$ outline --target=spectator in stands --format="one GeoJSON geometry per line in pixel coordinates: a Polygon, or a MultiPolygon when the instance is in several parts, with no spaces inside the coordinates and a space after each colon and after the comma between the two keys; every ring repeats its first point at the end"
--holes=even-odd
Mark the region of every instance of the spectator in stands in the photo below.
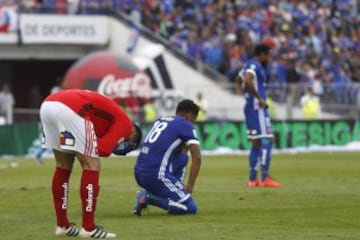
{"type": "Polygon", "coordinates": [[[50,94],[55,93],[62,90],[63,88],[62,84],[63,82],[63,78],[61,77],[57,77],[55,81],[55,85],[50,89],[50,94]]]}
{"type": "Polygon", "coordinates": [[[154,105],[153,99],[151,99],[145,103],[143,107],[144,117],[144,121],[147,122],[154,122],[156,120],[157,116],[157,111],[154,105]]]}
{"type": "Polygon", "coordinates": [[[268,105],[268,109],[267,109],[269,113],[270,118],[272,119],[276,119],[277,117],[277,108],[275,103],[273,99],[275,98],[271,95],[275,95],[273,94],[269,94],[266,100],[266,101],[268,105]]]}
{"type": "Polygon", "coordinates": [[[270,82],[272,83],[276,83],[276,89],[275,89],[278,97],[272,100],[277,100],[282,103],[286,101],[286,93],[287,93],[286,89],[287,79],[287,68],[284,60],[284,56],[282,55],[279,55],[275,56],[269,67],[270,82]]]}
{"type": "Polygon", "coordinates": [[[47,13],[65,14],[67,13],[67,7],[68,1],[66,0],[42,0],[42,12],[47,13]]]}
{"type": "MultiPolygon", "coordinates": [[[[191,60],[201,61],[209,65],[215,70],[227,75],[230,81],[234,81],[235,74],[244,63],[252,57],[252,51],[255,45],[265,40],[272,42],[275,56],[281,60],[275,60],[271,74],[275,76],[269,84],[276,86],[283,84],[285,77],[288,83],[300,81],[304,88],[310,80],[308,71],[325,69],[319,76],[324,86],[324,90],[333,93],[335,89],[333,84],[341,79],[348,78],[350,84],[360,81],[359,66],[360,58],[358,1],[331,1],[327,0],[309,1],[292,1],[288,0],[276,1],[175,1],[167,0],[161,1],[129,0],[125,1],[115,0],[80,0],[81,13],[86,14],[98,13],[102,9],[106,8],[115,9],[131,16],[135,10],[143,26],[147,27],[156,35],[170,41],[170,46],[174,48],[177,52],[181,52],[191,60]],[[342,66],[346,69],[343,76],[339,76],[338,72],[333,70],[334,66],[342,66]],[[303,72],[299,65],[309,67],[303,72]],[[229,35],[233,40],[229,46],[229,35]]],[[[56,0],[45,0],[42,4],[46,6],[56,0]]],[[[340,96],[329,100],[343,101],[340,96]]]]}
{"type": "Polygon", "coordinates": [[[302,108],[303,115],[304,119],[309,120],[311,120],[318,119],[320,115],[320,104],[319,97],[315,95],[313,88],[310,86],[306,88],[306,90],[305,94],[301,97],[300,101],[302,108]]]}
{"type": "Polygon", "coordinates": [[[4,83],[0,92],[0,117],[3,117],[5,120],[5,124],[12,124],[13,122],[13,108],[15,104],[15,100],[13,95],[10,89],[10,87],[8,83],[4,83]]]}
{"type": "Polygon", "coordinates": [[[196,98],[195,103],[200,107],[197,119],[197,121],[203,121],[207,120],[208,116],[208,109],[209,107],[208,102],[203,96],[202,92],[198,92],[196,95],[196,98]]]}
{"type": "Polygon", "coordinates": [[[335,67],[333,71],[334,71],[334,82],[333,80],[334,85],[334,89],[335,93],[336,101],[337,104],[350,104],[348,91],[351,87],[350,88],[351,81],[347,74],[346,75],[346,71],[343,67],[339,66],[337,68],[335,67]]]}
{"type": "Polygon", "coordinates": [[[70,14],[77,14],[79,10],[79,8],[80,0],[67,0],[68,4],[67,5],[67,13],[70,14]]]}
{"type": "Polygon", "coordinates": [[[40,106],[43,100],[43,97],[41,93],[40,86],[38,85],[34,85],[30,87],[28,95],[28,107],[31,108],[40,108],[40,106]]]}
{"type": "MultiPolygon", "coordinates": [[[[358,78],[355,73],[359,55],[359,47],[357,38],[355,33],[358,25],[351,1],[337,2],[333,4],[327,0],[310,2],[296,1],[272,1],[250,2],[246,3],[242,2],[204,1],[195,2],[187,1],[175,1],[172,7],[177,10],[164,11],[164,3],[148,8],[142,8],[142,14],[149,16],[154,20],[159,13],[166,16],[168,25],[182,26],[181,33],[197,31],[201,32],[196,49],[201,49],[201,60],[208,64],[213,68],[234,78],[234,66],[240,66],[248,59],[252,57],[250,53],[254,45],[264,39],[272,39],[275,44],[275,56],[280,56],[285,64],[275,60],[276,67],[272,73],[276,76],[270,84],[282,83],[290,75],[290,83],[300,78],[308,79],[307,72],[300,72],[294,68],[295,61],[303,61],[314,69],[319,69],[324,59],[328,58],[328,66],[333,65],[337,61],[346,61],[349,66],[348,78],[358,78]],[[233,58],[230,65],[226,43],[228,33],[234,33],[236,37],[236,43],[244,47],[245,53],[238,64],[233,58]],[[319,56],[316,62],[309,62],[313,55],[319,56]],[[335,56],[337,49],[344,52],[343,56],[335,56]],[[286,64],[290,60],[293,64],[286,64]]],[[[186,39],[188,47],[184,48],[183,40],[179,37],[180,31],[176,29],[172,32],[166,31],[166,38],[171,39],[174,47],[192,59],[198,59],[199,54],[194,54],[194,33],[186,39]]],[[[161,29],[161,20],[149,21],[143,20],[143,24],[154,29],[161,29]]],[[[330,82],[335,80],[333,75],[330,82]]]]}

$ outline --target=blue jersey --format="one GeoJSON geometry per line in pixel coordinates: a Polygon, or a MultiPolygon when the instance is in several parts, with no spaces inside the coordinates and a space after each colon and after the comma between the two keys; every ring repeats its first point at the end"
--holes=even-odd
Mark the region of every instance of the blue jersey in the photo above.
{"type": "MultiPolygon", "coordinates": [[[[253,74],[253,84],[255,89],[259,94],[262,99],[266,100],[266,85],[267,77],[266,72],[262,65],[255,59],[253,59],[248,62],[245,65],[241,73],[245,77],[245,73],[249,72],[253,74]]],[[[245,107],[248,108],[259,109],[259,104],[258,99],[254,98],[254,96],[250,94],[246,88],[245,89],[246,104],[245,107]]]]}
{"type": "MultiPolygon", "coordinates": [[[[142,175],[152,175],[157,178],[161,178],[168,174],[172,174],[172,160],[183,159],[177,155],[185,154],[181,150],[181,144],[184,143],[188,144],[192,143],[199,144],[193,124],[182,117],[178,116],[174,116],[170,117],[163,117],[156,120],[152,128],[145,138],[135,165],[135,172],[142,175]]],[[[185,163],[181,163],[182,167],[185,163]]]]}
{"type": "Polygon", "coordinates": [[[170,166],[169,170],[174,174],[174,176],[182,182],[184,182],[184,180],[186,168],[188,161],[188,156],[187,152],[179,152],[181,153],[174,154],[172,158],[170,158],[170,166]]]}
{"type": "MultiPolygon", "coordinates": [[[[244,89],[246,100],[244,111],[246,120],[247,130],[248,139],[272,138],[273,136],[269,114],[266,108],[261,108],[259,105],[259,100],[252,95],[246,88],[244,89]]],[[[250,72],[253,76],[253,84],[255,89],[258,93],[262,99],[266,100],[266,83],[267,79],[266,70],[255,58],[245,64],[244,68],[239,72],[240,77],[244,78],[246,73],[250,72]]]]}

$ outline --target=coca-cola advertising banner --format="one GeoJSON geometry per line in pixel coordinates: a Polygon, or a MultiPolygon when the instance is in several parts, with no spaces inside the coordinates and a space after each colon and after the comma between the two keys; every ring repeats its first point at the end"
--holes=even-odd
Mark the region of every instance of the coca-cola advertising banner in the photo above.
{"type": "Polygon", "coordinates": [[[67,89],[77,88],[97,91],[114,99],[123,99],[131,97],[135,97],[147,99],[151,97],[152,91],[151,82],[149,77],[133,63],[131,59],[126,56],[124,56],[107,51],[99,51],[90,54],[80,59],[69,69],[64,78],[63,87],[67,89]]]}
{"type": "Polygon", "coordinates": [[[75,88],[92,90],[97,91],[113,99],[123,106],[129,107],[137,113],[138,109],[151,100],[156,108],[158,115],[166,115],[173,114],[177,104],[183,97],[183,93],[176,89],[171,75],[168,71],[166,61],[161,51],[156,51],[156,46],[150,46],[149,51],[154,55],[148,56],[145,48],[140,52],[144,55],[137,55],[136,57],[129,55],[124,55],[108,51],[99,51],[88,54],[77,61],[67,72],[64,78],[63,86],[66,90],[75,88]]]}

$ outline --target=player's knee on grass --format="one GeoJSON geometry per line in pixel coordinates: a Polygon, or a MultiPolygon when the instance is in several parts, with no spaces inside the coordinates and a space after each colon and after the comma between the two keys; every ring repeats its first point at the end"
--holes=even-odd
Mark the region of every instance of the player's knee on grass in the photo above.
{"type": "Polygon", "coordinates": [[[169,209],[168,213],[177,215],[186,214],[196,214],[197,212],[197,206],[195,202],[191,196],[188,200],[183,203],[175,202],[170,200],[169,205],[169,209]]]}
{"type": "Polygon", "coordinates": [[[191,197],[187,202],[188,202],[187,205],[188,209],[188,213],[191,214],[196,214],[197,212],[197,206],[195,202],[191,197]]]}

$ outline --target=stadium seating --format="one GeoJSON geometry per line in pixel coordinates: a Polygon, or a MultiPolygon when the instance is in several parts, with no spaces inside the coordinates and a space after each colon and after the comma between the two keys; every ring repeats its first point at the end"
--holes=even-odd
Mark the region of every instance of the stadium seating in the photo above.
{"type": "MultiPolygon", "coordinates": [[[[273,60],[269,67],[270,93],[278,103],[288,101],[289,83],[297,85],[301,91],[297,92],[298,98],[294,100],[295,105],[306,87],[311,85],[319,96],[323,104],[335,104],[340,105],[359,104],[359,91],[360,73],[359,60],[360,56],[359,31],[359,15],[357,11],[356,1],[347,0],[341,1],[320,0],[314,1],[270,1],[266,0],[252,1],[220,1],[212,0],[190,1],[168,0],[161,1],[149,0],[80,0],[76,1],[50,0],[34,1],[22,1],[21,10],[61,14],[102,14],[117,13],[128,16],[131,20],[149,30],[156,37],[164,39],[174,51],[186,57],[187,61],[199,61],[209,66],[227,77],[230,86],[238,71],[247,59],[252,57],[250,49],[259,42],[266,42],[273,45],[273,60]]],[[[4,1],[10,3],[16,1],[4,1]]]]}

